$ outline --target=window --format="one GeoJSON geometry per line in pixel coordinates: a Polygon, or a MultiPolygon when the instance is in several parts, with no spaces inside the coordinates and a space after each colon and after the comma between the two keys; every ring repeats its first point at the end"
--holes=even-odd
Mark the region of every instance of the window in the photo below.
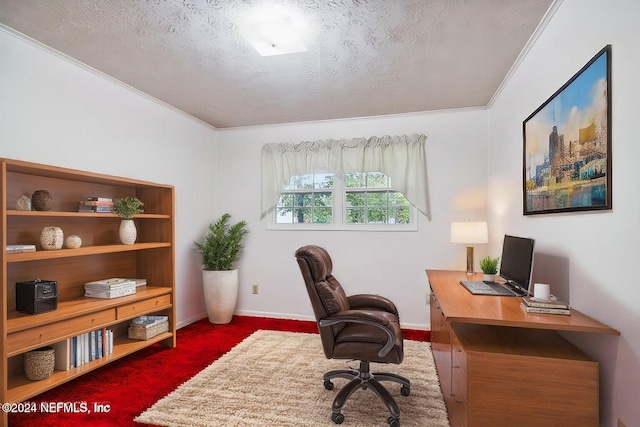
{"type": "Polygon", "coordinates": [[[370,173],[354,173],[345,175],[345,212],[346,224],[409,224],[411,219],[410,210],[410,204],[402,194],[392,189],[389,177],[379,171],[370,173]]]}
{"type": "Polygon", "coordinates": [[[274,210],[273,228],[279,228],[303,230],[318,229],[373,230],[417,230],[415,210],[403,194],[393,189],[390,178],[382,172],[367,172],[365,173],[348,173],[339,178],[333,174],[310,174],[293,176],[285,190],[280,196],[274,210]]]}
{"type": "Polygon", "coordinates": [[[290,183],[280,197],[276,206],[276,223],[281,224],[298,224],[302,223],[309,224],[329,224],[333,222],[333,197],[334,181],[333,174],[307,174],[309,175],[295,176],[292,177],[290,183]]]}

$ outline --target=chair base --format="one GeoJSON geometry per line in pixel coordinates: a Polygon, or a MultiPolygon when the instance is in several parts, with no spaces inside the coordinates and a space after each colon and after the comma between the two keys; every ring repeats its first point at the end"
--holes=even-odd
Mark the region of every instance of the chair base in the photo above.
{"type": "Polygon", "coordinates": [[[370,362],[366,361],[360,361],[360,369],[336,370],[325,373],[323,379],[325,388],[329,390],[333,390],[333,384],[330,379],[339,378],[344,378],[350,380],[338,393],[334,399],[332,406],[332,420],[337,424],[341,424],[344,420],[342,413],[342,409],[350,396],[359,388],[366,389],[370,389],[375,392],[387,407],[391,414],[387,420],[391,427],[399,427],[399,423],[400,411],[397,404],[391,394],[379,381],[391,381],[401,384],[401,395],[406,396],[410,395],[410,381],[402,376],[390,373],[376,372],[370,373],[370,362]]]}

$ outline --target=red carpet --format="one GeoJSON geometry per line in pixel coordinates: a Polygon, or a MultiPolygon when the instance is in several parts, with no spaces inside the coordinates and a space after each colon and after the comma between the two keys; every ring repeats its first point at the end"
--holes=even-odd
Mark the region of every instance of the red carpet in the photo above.
{"type": "MultiPolygon", "coordinates": [[[[38,409],[37,413],[9,414],[9,426],[14,427],[48,426],[55,427],[74,427],[86,425],[108,427],[144,426],[131,420],[151,405],[210,364],[258,329],[298,332],[317,333],[316,322],[237,316],[228,325],[214,325],[203,319],[177,331],[177,348],[168,350],[156,344],[40,395],[33,399],[38,409]],[[70,412],[40,413],[40,402],[46,402],[55,408],[60,402],[81,405],[85,402],[88,409],[93,409],[94,404],[108,405],[109,413],[78,413],[70,412]]],[[[403,330],[403,337],[418,341],[429,341],[429,331],[403,330]]]]}

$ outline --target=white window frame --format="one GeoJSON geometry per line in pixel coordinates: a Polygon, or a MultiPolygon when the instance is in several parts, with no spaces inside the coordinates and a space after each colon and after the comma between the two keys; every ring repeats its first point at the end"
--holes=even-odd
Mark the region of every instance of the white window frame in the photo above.
{"type": "MultiPolygon", "coordinates": [[[[335,173],[333,178],[334,184],[332,191],[332,214],[333,222],[329,224],[315,223],[304,224],[302,223],[276,223],[277,207],[268,215],[267,226],[267,230],[308,231],[375,231],[394,232],[417,231],[417,220],[418,212],[414,205],[409,205],[410,215],[410,219],[409,223],[403,224],[376,223],[358,224],[349,224],[346,222],[347,218],[346,201],[347,193],[351,191],[367,191],[371,192],[380,191],[397,191],[393,187],[381,188],[347,188],[344,176],[337,176],[335,173]]],[[[304,193],[317,192],[326,192],[328,189],[313,189],[285,190],[281,194],[300,192],[304,193]]]]}

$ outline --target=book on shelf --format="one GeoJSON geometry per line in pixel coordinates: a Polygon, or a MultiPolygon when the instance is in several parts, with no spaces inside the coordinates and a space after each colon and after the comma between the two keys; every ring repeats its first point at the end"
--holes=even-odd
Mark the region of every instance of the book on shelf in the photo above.
{"type": "Polygon", "coordinates": [[[61,342],[54,344],[54,348],[56,348],[56,370],[58,366],[63,367],[69,367],[69,369],[60,369],[61,370],[68,370],[75,367],[79,367],[87,363],[104,357],[112,353],[113,349],[113,332],[105,327],[78,335],[61,342]],[[61,352],[59,354],[57,348],[61,348],[61,352]]]}
{"type": "Polygon", "coordinates": [[[115,290],[107,291],[109,290],[95,290],[85,289],[85,297],[109,299],[121,297],[131,295],[136,293],[135,284],[133,287],[115,290]]]}
{"type": "Polygon", "coordinates": [[[7,245],[6,248],[6,252],[9,253],[18,253],[31,252],[35,252],[36,250],[36,246],[34,245],[28,244],[26,245],[7,245]]]}
{"type": "Polygon", "coordinates": [[[131,278],[129,279],[125,279],[128,280],[135,281],[136,287],[145,286],[147,285],[147,280],[144,278],[131,278]]]}
{"type": "Polygon", "coordinates": [[[73,353],[73,344],[71,338],[53,344],[55,358],[54,359],[54,369],[64,371],[70,370],[74,367],[73,362],[74,358],[73,353]]]}
{"type": "Polygon", "coordinates": [[[570,315],[571,313],[570,309],[556,308],[535,307],[529,306],[523,301],[520,304],[521,309],[527,313],[542,314],[565,315],[570,315]]]}
{"type": "Polygon", "coordinates": [[[89,201],[80,201],[80,206],[105,206],[112,207],[114,206],[114,202],[110,201],[105,201],[91,200],[89,201]]]}
{"type": "Polygon", "coordinates": [[[546,300],[533,297],[523,297],[522,300],[528,307],[551,308],[569,309],[570,307],[568,303],[557,299],[552,299],[546,300]]]}
{"type": "Polygon", "coordinates": [[[128,287],[132,285],[135,286],[136,284],[135,279],[119,278],[109,278],[95,281],[85,282],[85,289],[90,288],[92,289],[109,290],[128,287]]]}
{"type": "Polygon", "coordinates": [[[113,200],[112,198],[102,197],[87,197],[87,201],[107,202],[113,202],[113,200]]]}
{"type": "Polygon", "coordinates": [[[78,212],[84,212],[103,213],[112,213],[113,211],[112,206],[87,206],[80,204],[78,208],[78,212]]]}

